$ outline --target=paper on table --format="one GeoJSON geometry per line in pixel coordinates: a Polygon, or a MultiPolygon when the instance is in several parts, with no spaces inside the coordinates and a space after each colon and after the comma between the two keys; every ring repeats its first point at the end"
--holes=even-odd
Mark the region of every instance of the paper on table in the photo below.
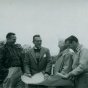
{"type": "Polygon", "coordinates": [[[31,78],[24,75],[21,76],[21,79],[24,83],[29,84],[36,84],[41,82],[44,81],[44,76],[42,72],[38,73],[31,77],[31,78]]]}

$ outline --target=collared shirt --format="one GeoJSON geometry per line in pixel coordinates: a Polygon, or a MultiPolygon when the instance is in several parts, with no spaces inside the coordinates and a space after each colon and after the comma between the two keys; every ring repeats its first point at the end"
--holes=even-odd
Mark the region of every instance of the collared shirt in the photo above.
{"type": "Polygon", "coordinates": [[[41,48],[38,48],[34,47],[35,54],[36,52],[40,52],[41,48]]]}
{"type": "Polygon", "coordinates": [[[76,52],[79,52],[83,46],[82,44],[79,44],[77,48],[76,47],[76,52]]]}
{"type": "Polygon", "coordinates": [[[34,47],[35,54],[37,62],[38,66],[39,65],[40,53],[41,48],[38,48],[34,47]]]}
{"type": "Polygon", "coordinates": [[[34,45],[34,49],[41,49],[41,46],[40,48],[36,48],[34,45]]]}
{"type": "Polygon", "coordinates": [[[69,73],[72,73],[74,76],[77,75],[87,72],[88,68],[88,49],[85,48],[81,45],[79,45],[76,49],[76,50],[73,55],[73,65],[72,66],[73,70],[69,73]]]}

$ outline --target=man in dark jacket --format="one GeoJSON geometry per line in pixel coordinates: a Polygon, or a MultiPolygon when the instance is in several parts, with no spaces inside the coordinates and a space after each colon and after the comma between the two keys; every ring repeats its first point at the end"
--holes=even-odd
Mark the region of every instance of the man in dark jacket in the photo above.
{"type": "Polygon", "coordinates": [[[21,51],[18,47],[19,46],[15,44],[16,40],[16,36],[15,33],[8,33],[6,36],[7,41],[5,45],[0,49],[0,73],[2,76],[2,80],[4,80],[3,84],[3,88],[22,88],[23,85],[21,84],[23,84],[21,80],[22,71],[21,68],[22,64],[21,51]]]}

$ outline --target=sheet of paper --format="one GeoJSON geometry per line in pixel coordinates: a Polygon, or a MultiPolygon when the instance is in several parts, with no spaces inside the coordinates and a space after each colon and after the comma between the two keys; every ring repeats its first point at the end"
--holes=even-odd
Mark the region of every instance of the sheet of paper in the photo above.
{"type": "Polygon", "coordinates": [[[53,75],[49,76],[49,78],[45,80],[44,79],[44,75],[42,73],[38,73],[36,74],[31,78],[28,77],[23,75],[24,76],[21,76],[22,81],[27,84],[35,84],[39,85],[52,86],[73,86],[74,85],[73,82],[74,81],[72,81],[68,79],[69,80],[62,79],[64,75],[63,75],[60,73],[56,74],[58,75],[53,75]]]}
{"type": "Polygon", "coordinates": [[[21,76],[22,81],[27,84],[36,84],[41,82],[44,81],[44,76],[42,72],[41,72],[39,73],[38,73],[31,77],[31,78],[24,75],[21,76]]]}

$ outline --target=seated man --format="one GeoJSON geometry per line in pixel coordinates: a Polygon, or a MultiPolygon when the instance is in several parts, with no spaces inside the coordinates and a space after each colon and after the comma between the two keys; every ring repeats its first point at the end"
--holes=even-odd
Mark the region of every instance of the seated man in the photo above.
{"type": "MultiPolygon", "coordinates": [[[[44,77],[46,80],[49,76],[51,71],[51,63],[50,65],[51,60],[51,56],[48,48],[43,47],[41,46],[42,44],[42,40],[40,36],[41,35],[34,35],[33,37],[33,41],[34,47],[33,47],[27,52],[26,57],[24,60],[24,73],[25,71],[24,75],[30,77],[31,77],[37,73],[42,72],[44,73],[44,77]]],[[[48,88],[46,86],[32,85],[29,84],[28,87],[31,88],[48,88]]]]}
{"type": "MultiPolygon", "coordinates": [[[[65,43],[63,39],[59,41],[59,44],[58,45],[60,49],[59,54],[57,56],[54,57],[54,60],[56,60],[56,61],[54,61],[56,63],[54,64],[54,68],[53,68],[53,75],[59,74],[58,73],[62,73],[64,75],[70,72],[72,68],[71,66],[72,66],[72,58],[71,58],[72,55],[69,49],[68,49],[68,47],[65,45],[65,43]]],[[[57,86],[56,88],[67,88],[67,87],[60,87],[60,86],[57,86]]],[[[53,62],[53,61],[52,61],[53,62]]],[[[51,87],[52,88],[52,87],[51,87]]]]}
{"type": "Polygon", "coordinates": [[[4,80],[3,84],[3,88],[25,88],[22,86],[24,86],[23,82],[21,80],[21,76],[23,73],[21,67],[22,69],[22,56],[21,58],[22,54],[20,50],[20,47],[18,45],[20,44],[15,44],[17,37],[16,39],[16,34],[14,33],[9,32],[6,36],[6,44],[3,45],[0,49],[0,72],[1,78],[0,78],[3,82],[4,80]]]}

